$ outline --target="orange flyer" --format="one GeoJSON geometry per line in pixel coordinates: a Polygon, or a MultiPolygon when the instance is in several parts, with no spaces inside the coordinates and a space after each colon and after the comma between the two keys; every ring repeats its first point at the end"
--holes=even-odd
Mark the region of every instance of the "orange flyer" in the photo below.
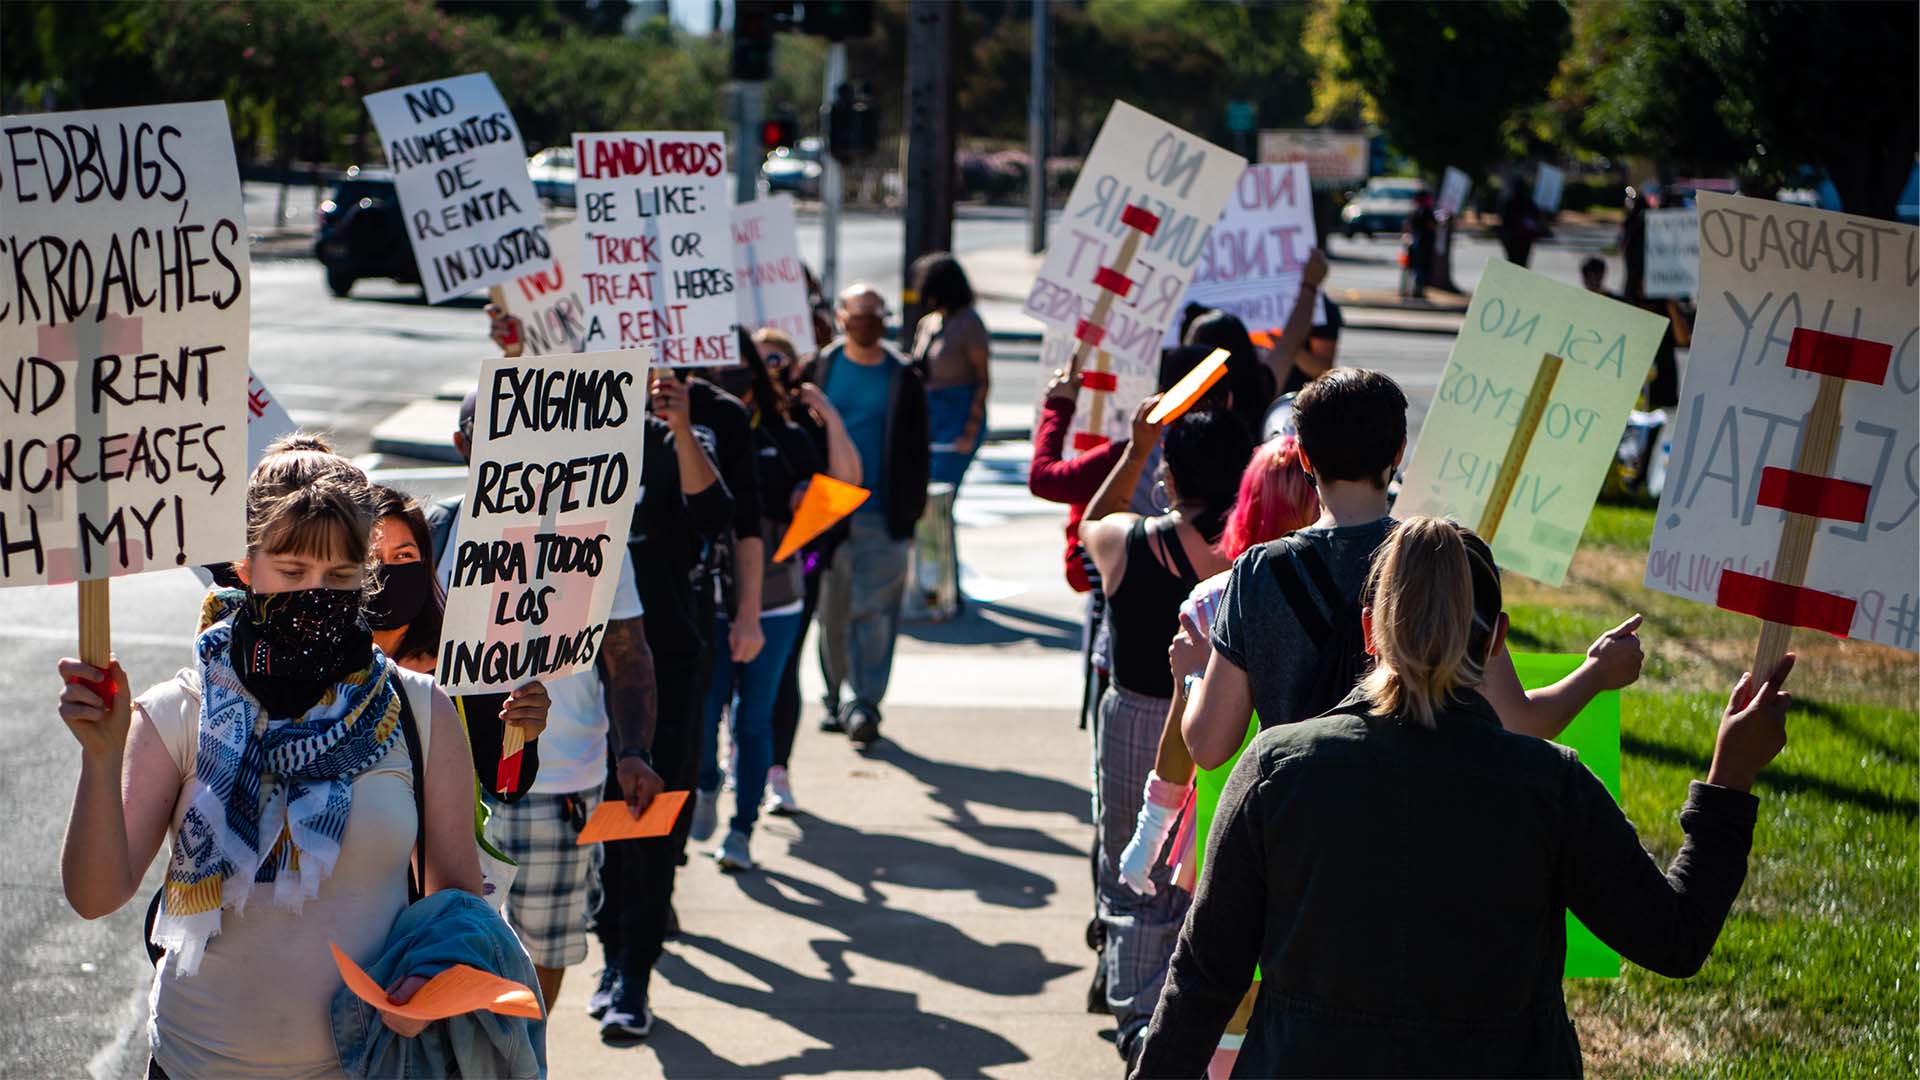
{"type": "Polygon", "coordinates": [[[478,1011],[485,1011],[537,1020],[543,1017],[538,996],[525,985],[464,965],[454,965],[433,976],[404,1006],[389,1003],[386,991],[337,946],[330,944],[336,964],[347,987],[358,997],[382,1011],[416,1020],[435,1021],[478,1011]]]}
{"type": "Polygon", "coordinates": [[[839,481],[823,473],[817,473],[812,478],[791,523],[774,556],[774,562],[784,561],[804,545],[850,514],[870,497],[870,490],[839,481]]]}
{"type": "Polygon", "coordinates": [[[597,842],[658,837],[668,835],[689,795],[688,791],[664,792],[655,797],[637,820],[632,816],[625,802],[616,800],[602,801],[576,839],[579,846],[597,842]]]}
{"type": "Polygon", "coordinates": [[[1211,354],[1165,393],[1147,417],[1148,422],[1156,424],[1170,423],[1192,408],[1226,373],[1228,354],[1226,349],[1215,349],[1211,354]]]}

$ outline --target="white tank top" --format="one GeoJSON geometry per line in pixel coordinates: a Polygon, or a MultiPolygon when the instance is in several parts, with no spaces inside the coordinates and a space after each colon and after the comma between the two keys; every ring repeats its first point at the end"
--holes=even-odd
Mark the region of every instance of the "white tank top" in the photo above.
{"type": "MultiPolygon", "coordinates": [[[[298,914],[274,904],[272,884],[257,885],[242,914],[224,911],[220,932],[209,940],[198,972],[189,978],[176,975],[169,955],[157,968],[151,993],[149,1036],[154,1058],[170,1076],[185,1078],[342,1078],[331,1025],[331,998],[343,986],[328,946],[335,942],[362,967],[375,961],[385,945],[393,922],[408,903],[408,864],[416,831],[411,764],[403,739],[375,766],[358,776],[352,784],[352,807],[335,868],[298,914]]],[[[183,779],[169,836],[175,840],[193,789],[200,698],[197,671],[186,669],[137,700],[166,746],[183,779]]],[[[433,678],[401,669],[399,674],[426,753],[431,732],[433,678]]]]}

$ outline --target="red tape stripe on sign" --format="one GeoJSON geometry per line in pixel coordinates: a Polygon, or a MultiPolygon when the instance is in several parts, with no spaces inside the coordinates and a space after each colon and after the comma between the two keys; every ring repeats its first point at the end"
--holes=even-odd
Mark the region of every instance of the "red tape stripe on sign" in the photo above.
{"type": "Polygon", "coordinates": [[[1104,436],[1089,432],[1080,432],[1073,435],[1073,445],[1077,451],[1086,451],[1094,449],[1106,444],[1109,440],[1104,436]]]}
{"type": "Polygon", "coordinates": [[[1756,504],[1821,518],[1858,523],[1866,520],[1871,491],[1869,485],[1775,467],[1763,468],[1756,504]]]}
{"type": "Polygon", "coordinates": [[[1822,631],[1838,637],[1846,637],[1852,623],[1856,602],[1846,597],[1800,586],[1794,586],[1731,570],[1723,570],[1715,603],[1720,608],[1791,626],[1822,631]]]}
{"type": "Polygon", "coordinates": [[[1887,344],[1799,327],[1793,331],[1786,363],[1787,367],[1878,385],[1884,384],[1892,354],[1892,347],[1887,344]]]}
{"type": "Polygon", "coordinates": [[[1096,347],[1100,344],[1104,337],[1105,331],[1103,327],[1093,324],[1089,320],[1082,319],[1077,324],[1074,334],[1076,339],[1096,347]]]}
{"type": "Polygon", "coordinates": [[[1089,390],[1111,392],[1117,390],[1117,375],[1112,372],[1090,371],[1082,373],[1081,378],[1082,385],[1089,390]]]}
{"type": "Polygon", "coordinates": [[[1150,237],[1157,231],[1160,221],[1158,216],[1137,205],[1128,205],[1122,211],[1121,220],[1123,224],[1133,228],[1150,237]]]}
{"type": "Polygon", "coordinates": [[[1122,298],[1126,297],[1133,284],[1129,278],[1110,267],[1100,267],[1096,273],[1094,281],[1098,287],[1111,292],[1122,298]]]}

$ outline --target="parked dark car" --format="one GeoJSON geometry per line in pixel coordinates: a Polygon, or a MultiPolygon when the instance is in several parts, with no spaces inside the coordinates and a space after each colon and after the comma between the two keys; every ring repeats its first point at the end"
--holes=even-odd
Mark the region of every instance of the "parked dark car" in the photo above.
{"type": "Polygon", "coordinates": [[[418,270],[391,172],[351,168],[330,197],[319,205],[314,255],[325,266],[327,285],[335,296],[346,297],[355,282],[364,278],[389,278],[402,283],[419,283],[418,270]]]}

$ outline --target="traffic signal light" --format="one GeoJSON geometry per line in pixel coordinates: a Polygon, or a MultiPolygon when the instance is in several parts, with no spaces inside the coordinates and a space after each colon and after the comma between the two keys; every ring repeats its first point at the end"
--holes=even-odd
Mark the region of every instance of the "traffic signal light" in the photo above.
{"type": "Polygon", "coordinates": [[[825,109],[829,152],[836,161],[847,163],[878,148],[878,110],[874,108],[864,85],[857,92],[852,84],[842,82],[837,89],[834,102],[825,109]]]}
{"type": "Polygon", "coordinates": [[[825,37],[834,41],[864,38],[872,33],[874,0],[802,0],[800,28],[804,34],[825,37]]]}
{"type": "Polygon", "coordinates": [[[735,0],[731,64],[731,77],[737,81],[754,82],[765,81],[771,77],[775,33],[778,28],[778,15],[791,13],[791,4],[774,2],[770,0],[735,0]]]}
{"type": "Polygon", "coordinates": [[[761,128],[761,141],[763,148],[770,149],[794,145],[799,137],[797,120],[792,115],[780,114],[764,121],[761,128]]]}

